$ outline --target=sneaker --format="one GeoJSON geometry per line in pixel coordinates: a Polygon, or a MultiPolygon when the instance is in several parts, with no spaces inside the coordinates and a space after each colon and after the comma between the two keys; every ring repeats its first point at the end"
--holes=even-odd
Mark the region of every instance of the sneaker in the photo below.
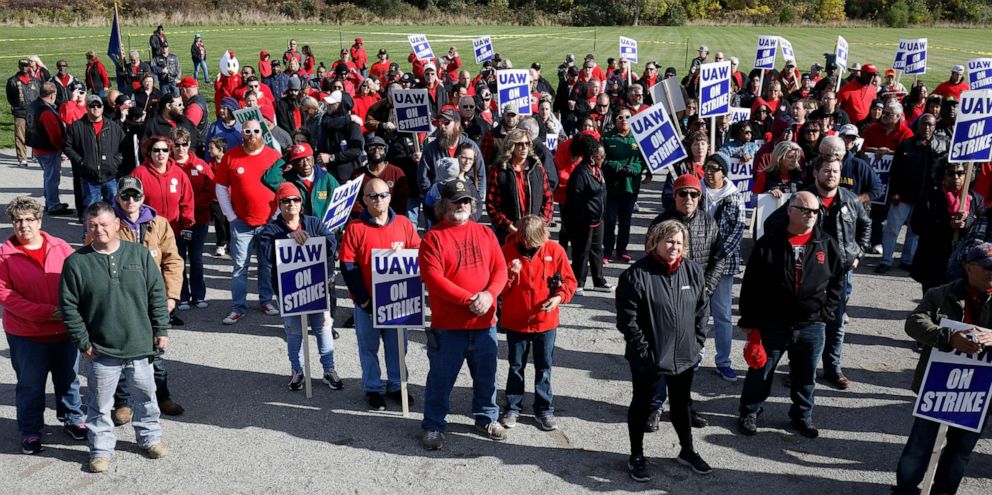
{"type": "Polygon", "coordinates": [[[327,384],[331,390],[339,390],[343,389],[344,385],[338,374],[335,369],[331,369],[325,372],[322,379],[323,383],[327,384]]]}
{"type": "Polygon", "coordinates": [[[757,431],[757,423],[758,413],[749,413],[751,414],[744,415],[739,418],[738,424],[738,428],[741,433],[748,436],[755,435],[757,431]]]}
{"type": "Polygon", "coordinates": [[[22,439],[22,453],[29,455],[33,455],[41,452],[45,449],[43,448],[40,436],[31,435],[33,436],[27,436],[22,439]]]}
{"type": "Polygon", "coordinates": [[[207,302],[203,300],[198,300],[200,301],[194,301],[193,304],[196,308],[200,309],[204,309],[208,307],[209,306],[208,302],[207,302]]]}
{"type": "Polygon", "coordinates": [[[880,255],[884,253],[882,244],[876,244],[872,247],[871,252],[874,254],[880,255]]]}
{"type": "Polygon", "coordinates": [[[632,455],[629,459],[627,465],[628,472],[632,480],[639,482],[647,482],[653,478],[647,468],[647,461],[643,455],[632,455]]]}
{"type": "Polygon", "coordinates": [[[290,382],[288,384],[288,389],[291,391],[298,391],[304,388],[304,374],[301,371],[292,373],[290,382]]]}
{"type": "Polygon", "coordinates": [[[500,421],[505,428],[510,429],[515,427],[519,418],[519,414],[513,411],[507,411],[501,416],[500,421]]]}
{"type": "Polygon", "coordinates": [[[240,313],[235,312],[231,312],[228,316],[223,319],[222,322],[225,325],[234,325],[239,321],[244,318],[245,315],[240,313]]]}
{"type": "Polygon", "coordinates": [[[167,448],[161,443],[156,443],[144,449],[147,453],[149,458],[154,459],[159,459],[165,457],[168,453],[167,448]]]}
{"type": "Polygon", "coordinates": [[[614,286],[607,282],[608,283],[599,284],[595,285],[595,288],[598,289],[609,292],[614,290],[615,288],[614,286]]]}
{"type": "Polygon", "coordinates": [[[628,264],[632,261],[632,257],[627,254],[623,254],[619,256],[619,260],[623,263],[628,263],[628,264]]]}
{"type": "MultiPolygon", "coordinates": [[[[402,401],[402,392],[399,390],[395,390],[397,391],[387,392],[384,394],[386,398],[393,400],[399,403],[403,402],[402,401]]],[[[408,405],[413,405],[415,401],[413,395],[408,393],[407,395],[408,405]]]]}
{"type": "Polygon", "coordinates": [[[633,212],[635,212],[635,213],[640,211],[640,207],[638,202],[635,202],[633,206],[633,212]]]}
{"type": "Polygon", "coordinates": [[[75,424],[75,425],[66,423],[63,428],[63,429],[69,436],[75,440],[79,441],[86,440],[88,436],[88,430],[84,424],[75,424]]]}
{"type": "Polygon", "coordinates": [[[167,399],[158,402],[161,413],[166,415],[173,416],[178,416],[184,414],[184,408],[178,403],[171,399],[167,399]]]}
{"type": "Polygon", "coordinates": [[[727,366],[718,366],[716,369],[719,376],[726,381],[730,382],[734,382],[738,380],[738,376],[731,367],[727,366]]]}
{"type": "Polygon", "coordinates": [[[176,307],[177,310],[182,311],[189,311],[191,308],[190,302],[184,301],[179,303],[176,307]]]}
{"type": "Polygon", "coordinates": [[[128,423],[132,421],[132,408],[125,406],[113,410],[112,415],[112,420],[115,426],[121,426],[128,423]]]}
{"type": "Polygon", "coordinates": [[[214,256],[218,257],[222,257],[227,255],[227,250],[226,246],[219,246],[215,249],[214,254],[214,256]]]}
{"type": "Polygon", "coordinates": [[[28,162],[26,161],[19,161],[19,167],[26,168],[29,166],[28,162]]]}
{"type": "Polygon", "coordinates": [[[818,430],[814,425],[811,419],[805,418],[798,419],[793,419],[790,424],[802,435],[808,438],[817,438],[819,434],[818,430]]]}
{"type": "Polygon", "coordinates": [[[444,441],[444,433],[439,431],[431,430],[429,431],[425,431],[421,440],[423,448],[430,451],[441,449],[444,441]]]}
{"type": "Polygon", "coordinates": [[[558,429],[558,421],[554,415],[547,415],[534,417],[538,428],[543,431],[552,431],[558,429]]]}
{"type": "Polygon", "coordinates": [[[879,274],[884,274],[888,272],[891,268],[891,266],[886,264],[880,264],[875,267],[874,272],[874,273],[879,274]]]}
{"type": "Polygon", "coordinates": [[[89,468],[90,472],[95,473],[101,473],[105,472],[109,469],[110,461],[110,457],[92,457],[89,462],[89,468]]]}
{"type": "Polygon", "coordinates": [[[574,296],[583,296],[584,294],[584,289],[580,287],[575,290],[574,296]]]}
{"type": "Polygon", "coordinates": [[[476,425],[475,429],[479,432],[485,434],[490,439],[496,441],[503,441],[507,439],[507,430],[497,422],[491,422],[485,425],[476,425]]]}
{"type": "Polygon", "coordinates": [[[652,409],[649,414],[646,424],[645,429],[646,432],[657,432],[659,429],[659,425],[660,421],[661,411],[652,409]]]}
{"type": "Polygon", "coordinates": [[[677,461],[681,464],[689,467],[698,474],[707,475],[713,472],[712,467],[702,459],[700,455],[695,451],[683,451],[677,456],[677,461]]]}
{"type": "Polygon", "coordinates": [[[690,409],[690,420],[692,428],[703,428],[708,426],[708,421],[694,409],[690,409]]]}
{"type": "Polygon", "coordinates": [[[376,392],[370,392],[366,394],[366,399],[368,403],[371,410],[380,411],[386,410],[386,402],[384,398],[382,393],[376,392]]]}
{"type": "Polygon", "coordinates": [[[261,304],[261,311],[268,316],[275,316],[279,314],[278,308],[271,302],[265,302],[261,304]]]}
{"type": "Polygon", "coordinates": [[[609,264],[611,260],[610,257],[606,256],[605,255],[602,259],[603,264],[605,265],[609,264]]]}

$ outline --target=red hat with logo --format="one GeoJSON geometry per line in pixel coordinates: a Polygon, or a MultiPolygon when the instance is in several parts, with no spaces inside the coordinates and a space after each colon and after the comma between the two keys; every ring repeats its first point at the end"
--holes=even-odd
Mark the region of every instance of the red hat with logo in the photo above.
{"type": "Polygon", "coordinates": [[[877,71],[876,67],[872,64],[863,64],[861,67],[861,71],[862,73],[873,74],[877,74],[878,71],[877,71]]]}
{"type": "Polygon", "coordinates": [[[197,79],[187,76],[183,77],[177,85],[180,88],[189,88],[198,87],[197,79]]]}
{"type": "Polygon", "coordinates": [[[300,143],[292,146],[290,150],[290,161],[296,161],[296,160],[308,157],[313,156],[313,151],[310,145],[306,143],[300,143]]]}

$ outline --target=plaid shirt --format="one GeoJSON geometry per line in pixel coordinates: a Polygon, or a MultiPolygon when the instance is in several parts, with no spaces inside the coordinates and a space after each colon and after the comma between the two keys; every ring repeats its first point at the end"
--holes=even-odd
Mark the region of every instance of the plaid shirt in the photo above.
{"type": "Polygon", "coordinates": [[[518,219],[527,215],[536,215],[542,217],[547,223],[551,223],[553,208],[552,195],[544,168],[538,161],[528,157],[527,166],[524,170],[526,204],[521,205],[516,173],[507,161],[493,168],[487,182],[487,188],[486,209],[493,227],[497,231],[506,231],[518,219]],[[539,193],[540,203],[537,203],[539,193]]]}
{"type": "Polygon", "coordinates": [[[718,235],[722,253],[726,261],[722,275],[735,275],[739,272],[742,261],[741,257],[740,244],[743,237],[745,225],[745,209],[743,203],[743,194],[738,191],[730,195],[723,197],[718,201],[714,211],[714,217],[717,222],[718,230],[718,235]]]}

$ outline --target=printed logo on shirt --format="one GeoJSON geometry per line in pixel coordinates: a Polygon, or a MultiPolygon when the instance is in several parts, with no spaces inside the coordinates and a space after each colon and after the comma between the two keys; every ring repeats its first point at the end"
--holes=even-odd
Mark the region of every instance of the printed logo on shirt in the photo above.
{"type": "Polygon", "coordinates": [[[682,290],[691,290],[691,287],[687,285],[688,286],[683,286],[679,289],[682,290]]]}
{"type": "Polygon", "coordinates": [[[391,246],[393,250],[399,250],[404,249],[405,243],[404,241],[396,241],[392,242],[391,246]]]}
{"type": "Polygon", "coordinates": [[[824,251],[818,251],[816,254],[816,258],[819,264],[821,265],[825,264],[825,261],[826,255],[824,251]]]}
{"type": "Polygon", "coordinates": [[[544,261],[549,262],[553,261],[551,256],[546,256],[544,259],[544,261]]]}
{"type": "Polygon", "coordinates": [[[153,258],[155,258],[159,256],[159,250],[150,250],[150,254],[151,254],[153,258]]]}
{"type": "Polygon", "coordinates": [[[196,171],[201,171],[203,170],[203,166],[201,165],[196,165],[195,168],[196,171]]]}
{"type": "Polygon", "coordinates": [[[322,200],[326,200],[328,197],[328,192],[326,191],[318,191],[317,195],[318,199],[322,200]]]}
{"type": "Polygon", "coordinates": [[[237,174],[242,175],[246,172],[245,171],[244,167],[238,167],[236,170],[237,174]]]}
{"type": "Polygon", "coordinates": [[[386,181],[388,188],[393,189],[395,184],[394,181],[386,181]]]}

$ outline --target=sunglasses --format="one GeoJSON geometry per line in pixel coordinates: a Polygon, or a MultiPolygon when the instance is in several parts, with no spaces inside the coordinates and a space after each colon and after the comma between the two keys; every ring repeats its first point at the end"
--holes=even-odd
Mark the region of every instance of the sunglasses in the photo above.
{"type": "Polygon", "coordinates": [[[463,198],[456,201],[455,202],[456,204],[461,205],[471,204],[473,200],[472,198],[463,198]]]}
{"type": "Polygon", "coordinates": [[[101,108],[103,107],[102,103],[92,103],[88,105],[88,108],[101,108]]]}
{"type": "Polygon", "coordinates": [[[799,212],[805,216],[811,216],[815,215],[819,213],[819,209],[813,208],[809,208],[793,205],[789,207],[799,212]]]}
{"type": "Polygon", "coordinates": [[[169,153],[169,149],[167,148],[162,148],[154,147],[156,148],[152,148],[151,151],[153,153],[169,153]]]}
{"type": "Polygon", "coordinates": [[[287,205],[295,203],[300,203],[302,202],[302,198],[298,197],[287,197],[289,198],[284,198],[279,202],[283,205],[287,205]]]}
{"type": "Polygon", "coordinates": [[[135,191],[136,192],[122,192],[117,195],[123,201],[141,201],[143,198],[143,194],[135,191]]]}
{"type": "Polygon", "coordinates": [[[705,172],[711,173],[715,173],[722,172],[722,167],[718,166],[709,166],[704,169],[705,172]]]}
{"type": "Polygon", "coordinates": [[[476,107],[473,105],[462,105],[461,108],[464,109],[473,109],[476,107]]]}
{"type": "Polygon", "coordinates": [[[243,132],[244,135],[258,134],[262,133],[261,129],[244,129],[243,132]]]}
{"type": "Polygon", "coordinates": [[[186,148],[190,146],[190,143],[188,142],[176,142],[174,146],[186,148]]]}
{"type": "Polygon", "coordinates": [[[684,198],[688,197],[694,199],[699,197],[701,193],[699,191],[683,189],[677,192],[677,197],[684,198]]]}
{"type": "Polygon", "coordinates": [[[385,199],[389,198],[390,194],[388,191],[387,192],[375,193],[371,193],[366,195],[367,198],[374,201],[378,199],[385,199]]]}
{"type": "Polygon", "coordinates": [[[951,177],[961,177],[966,176],[967,172],[963,170],[951,171],[950,170],[945,173],[946,176],[951,177]]]}

